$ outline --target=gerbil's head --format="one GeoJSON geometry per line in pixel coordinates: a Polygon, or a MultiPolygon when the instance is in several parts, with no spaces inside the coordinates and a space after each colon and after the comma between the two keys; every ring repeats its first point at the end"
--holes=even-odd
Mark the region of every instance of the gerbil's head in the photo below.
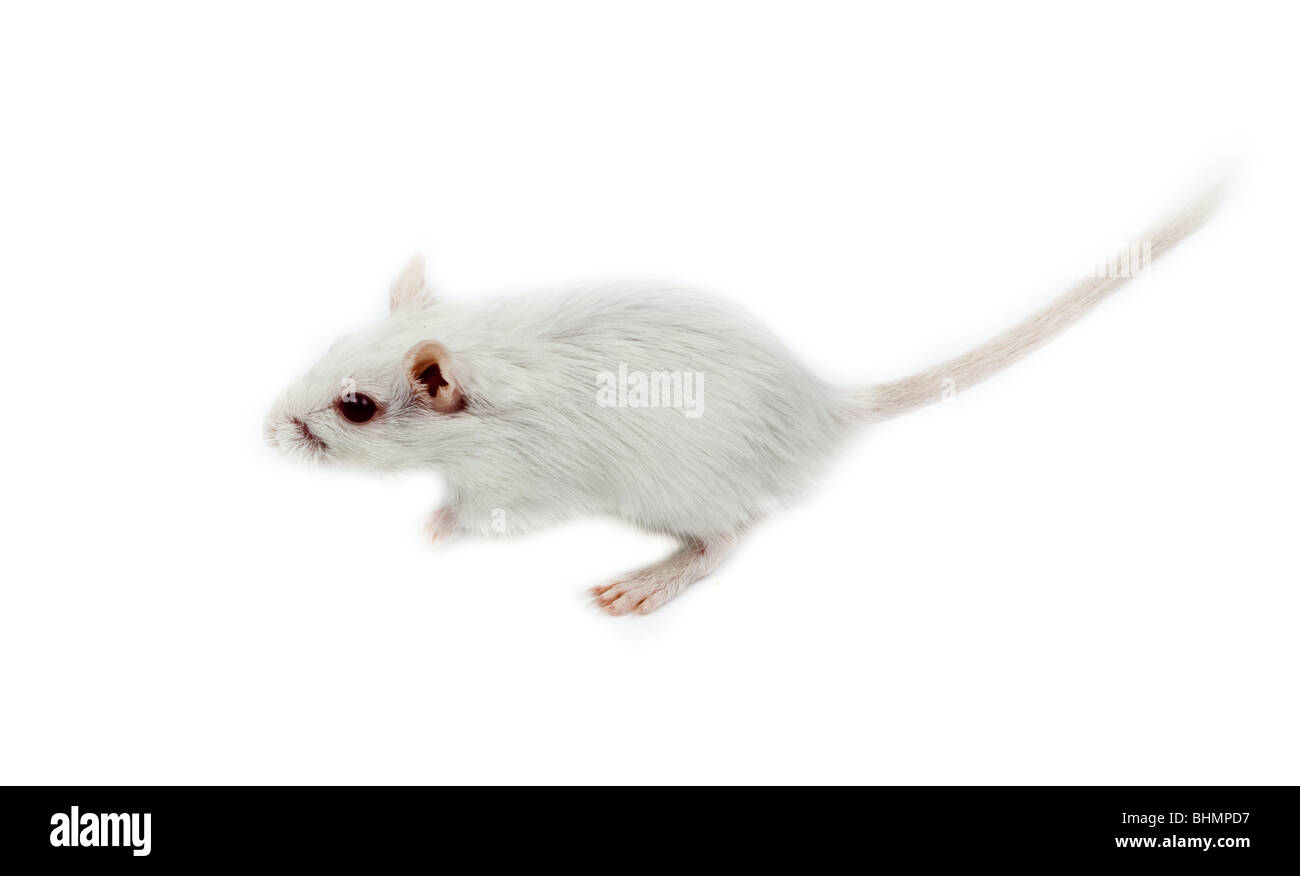
{"type": "Polygon", "coordinates": [[[395,281],[390,294],[390,314],[376,326],[339,340],[315,366],[282,394],[265,422],[266,441],[283,452],[302,459],[384,469],[411,467],[431,462],[440,426],[461,414],[466,402],[456,362],[443,345],[427,335],[437,307],[425,283],[423,258],[415,256],[395,281]]]}

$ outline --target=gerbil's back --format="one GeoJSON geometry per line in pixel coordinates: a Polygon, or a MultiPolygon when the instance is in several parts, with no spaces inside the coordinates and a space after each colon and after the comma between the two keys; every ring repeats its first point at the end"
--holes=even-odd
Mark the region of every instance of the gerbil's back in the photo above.
{"type": "MultiPolygon", "coordinates": [[[[507,301],[477,313],[459,345],[485,404],[479,411],[497,473],[481,472],[484,489],[510,484],[528,494],[513,497],[516,502],[570,504],[574,510],[598,508],[656,530],[691,535],[733,532],[799,492],[818,473],[845,429],[840,395],[807,370],[771,332],[729,304],[694,291],[660,287],[609,287],[507,301]]],[[[461,485],[470,494],[476,485],[461,485]]]]}

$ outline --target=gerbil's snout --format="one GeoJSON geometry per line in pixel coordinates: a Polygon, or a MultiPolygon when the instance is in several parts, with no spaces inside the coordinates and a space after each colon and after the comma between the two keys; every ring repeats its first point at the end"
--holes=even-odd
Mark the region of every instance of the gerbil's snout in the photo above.
{"type": "Polygon", "coordinates": [[[275,410],[264,422],[263,435],[268,444],[279,451],[311,460],[318,460],[328,448],[328,444],[314,432],[308,422],[297,416],[287,415],[275,410]]]}
{"type": "Polygon", "coordinates": [[[302,420],[295,417],[291,417],[289,422],[297,431],[297,439],[309,445],[316,446],[324,450],[327,444],[313,432],[307,423],[302,420]]]}
{"type": "Polygon", "coordinates": [[[278,429],[282,420],[274,412],[265,419],[263,426],[263,436],[268,445],[277,449],[279,448],[278,435],[278,429]]]}

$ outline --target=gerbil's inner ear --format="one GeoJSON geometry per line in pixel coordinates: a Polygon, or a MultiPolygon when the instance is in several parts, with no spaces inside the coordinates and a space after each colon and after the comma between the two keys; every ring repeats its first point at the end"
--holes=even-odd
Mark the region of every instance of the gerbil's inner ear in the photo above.
{"type": "Polygon", "coordinates": [[[434,303],[433,295],[426,284],[424,258],[417,253],[409,262],[393,283],[390,292],[390,311],[394,312],[400,309],[424,307],[434,303]]]}
{"type": "Polygon", "coordinates": [[[405,370],[411,382],[414,395],[439,413],[453,413],[463,409],[465,402],[456,374],[457,370],[447,349],[437,341],[426,341],[418,344],[410,350],[405,358],[405,370]]]}

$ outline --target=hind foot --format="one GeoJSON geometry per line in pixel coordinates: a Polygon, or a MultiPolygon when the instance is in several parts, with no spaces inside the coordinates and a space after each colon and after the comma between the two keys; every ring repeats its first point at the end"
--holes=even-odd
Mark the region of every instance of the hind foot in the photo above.
{"type": "Polygon", "coordinates": [[[590,592],[595,596],[594,603],[611,615],[622,615],[630,613],[648,614],[673,599],[689,585],[711,573],[734,547],[736,536],[727,537],[693,541],[663,561],[630,573],[607,585],[592,588],[590,592]]]}

